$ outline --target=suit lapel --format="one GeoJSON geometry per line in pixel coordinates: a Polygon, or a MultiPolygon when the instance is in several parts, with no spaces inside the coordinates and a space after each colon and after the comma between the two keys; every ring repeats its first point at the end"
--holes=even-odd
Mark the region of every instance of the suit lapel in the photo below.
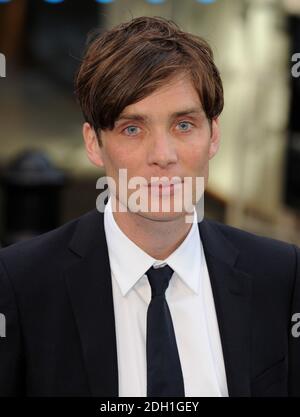
{"type": "Polygon", "coordinates": [[[114,312],[110,269],[103,222],[103,215],[95,210],[82,217],[78,225],[69,247],[74,257],[72,264],[68,266],[65,272],[67,286],[81,342],[83,354],[92,396],[118,396],[118,375],[114,312]]]}
{"type": "Polygon", "coordinates": [[[199,225],[199,229],[211,282],[219,328],[228,386],[229,396],[251,396],[250,385],[250,317],[252,278],[244,272],[237,269],[236,264],[238,256],[238,250],[234,247],[230,243],[220,230],[216,223],[204,220],[199,225]]]}

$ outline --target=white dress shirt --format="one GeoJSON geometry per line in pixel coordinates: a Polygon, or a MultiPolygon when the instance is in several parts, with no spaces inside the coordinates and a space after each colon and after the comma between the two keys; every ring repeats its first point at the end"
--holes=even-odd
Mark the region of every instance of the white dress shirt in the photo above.
{"type": "Polygon", "coordinates": [[[166,298],[172,318],[182,370],[186,397],[196,396],[228,396],[226,377],[221,343],[211,286],[197,222],[196,211],[194,215],[194,221],[186,238],[174,252],[163,261],[151,257],[127,237],[118,226],[113,215],[111,205],[111,199],[109,199],[104,212],[104,223],[107,242],[112,279],[112,284],[116,331],[118,365],[119,397],[147,397],[146,329],[147,309],[151,299],[151,288],[146,273],[151,266],[158,267],[168,264],[174,271],[166,292],[166,298]]]}

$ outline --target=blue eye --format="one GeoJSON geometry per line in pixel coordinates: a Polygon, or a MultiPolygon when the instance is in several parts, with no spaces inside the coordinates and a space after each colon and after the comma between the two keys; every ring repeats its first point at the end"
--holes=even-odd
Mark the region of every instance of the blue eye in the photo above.
{"type": "Polygon", "coordinates": [[[137,130],[140,129],[136,126],[132,126],[134,125],[130,126],[129,126],[124,129],[125,133],[127,130],[127,135],[130,136],[134,136],[139,133],[137,130]]]}
{"type": "Polygon", "coordinates": [[[183,122],[178,123],[178,126],[180,126],[184,128],[179,130],[185,131],[188,131],[192,125],[191,123],[186,121],[181,121],[183,122]]]}

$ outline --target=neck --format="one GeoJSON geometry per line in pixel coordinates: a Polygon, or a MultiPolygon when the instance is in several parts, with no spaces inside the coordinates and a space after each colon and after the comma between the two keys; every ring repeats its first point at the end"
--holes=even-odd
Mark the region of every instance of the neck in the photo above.
{"type": "Polygon", "coordinates": [[[183,242],[190,230],[192,224],[185,221],[185,215],[177,216],[176,218],[162,221],[163,220],[158,220],[150,219],[139,214],[128,211],[124,212],[113,212],[114,219],[119,227],[126,236],[149,255],[154,258],[160,260],[164,260],[183,242]]]}

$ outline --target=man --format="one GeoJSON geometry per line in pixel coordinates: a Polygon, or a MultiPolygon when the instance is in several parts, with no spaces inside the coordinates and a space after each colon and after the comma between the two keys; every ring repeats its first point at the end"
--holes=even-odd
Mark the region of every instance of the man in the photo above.
{"type": "MultiPolygon", "coordinates": [[[[188,222],[186,206],[177,211],[174,203],[183,202],[182,191],[188,188],[185,178],[202,178],[207,185],[209,161],[219,150],[219,116],[223,107],[222,83],[209,46],[199,37],[183,32],[172,22],[161,18],[140,17],[95,37],[89,45],[76,78],[76,92],[85,118],[83,133],[87,154],[92,163],[105,169],[110,185],[110,196],[103,213],[96,209],[57,229],[26,242],[3,249],[0,253],[0,310],[6,319],[6,337],[0,339],[0,395],[64,396],[300,396],[300,343],[297,320],[300,309],[300,250],[293,245],[251,234],[207,219],[197,222],[198,212],[194,209],[192,222],[188,222]],[[129,181],[143,178],[141,198],[146,205],[134,210],[134,191],[129,181]],[[119,188],[121,170],[126,170],[128,184],[119,188]],[[170,203],[168,211],[162,205],[167,199],[170,203]]],[[[199,199],[195,180],[189,190],[193,208],[199,199]]]]}

